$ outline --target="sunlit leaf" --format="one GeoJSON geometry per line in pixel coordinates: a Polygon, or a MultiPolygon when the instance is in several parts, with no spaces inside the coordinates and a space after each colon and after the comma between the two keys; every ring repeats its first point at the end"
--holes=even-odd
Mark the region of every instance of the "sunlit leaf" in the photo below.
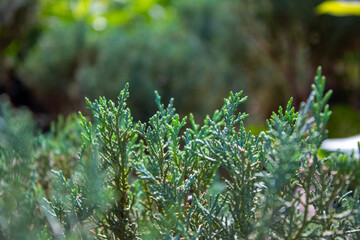
{"type": "Polygon", "coordinates": [[[323,14],[328,14],[336,16],[344,16],[351,15],[360,16],[360,1],[326,1],[322,3],[316,8],[316,13],[320,15],[323,14]]]}

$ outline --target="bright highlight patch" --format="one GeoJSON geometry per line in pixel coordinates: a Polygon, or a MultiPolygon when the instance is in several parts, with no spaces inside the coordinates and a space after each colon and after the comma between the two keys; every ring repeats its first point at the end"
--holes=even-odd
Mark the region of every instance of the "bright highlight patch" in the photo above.
{"type": "Polygon", "coordinates": [[[345,1],[325,1],[316,7],[316,13],[320,15],[323,14],[328,14],[338,16],[346,16],[351,15],[360,16],[360,1],[353,2],[345,1]]]}

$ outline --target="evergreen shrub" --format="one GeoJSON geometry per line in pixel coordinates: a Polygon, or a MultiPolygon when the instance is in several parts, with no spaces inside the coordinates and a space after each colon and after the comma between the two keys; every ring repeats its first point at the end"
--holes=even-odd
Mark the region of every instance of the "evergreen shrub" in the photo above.
{"type": "MultiPolygon", "coordinates": [[[[145,123],[134,121],[126,104],[129,94],[129,85],[122,90],[116,103],[103,97],[94,101],[86,100],[88,107],[93,112],[93,121],[89,121],[80,113],[80,124],[83,130],[83,144],[69,178],[60,167],[51,171],[51,190],[45,195],[40,185],[36,183],[39,169],[33,167],[38,155],[12,150],[12,141],[1,138],[0,153],[1,160],[0,171],[2,176],[0,192],[0,235],[2,239],[311,239],[360,239],[359,189],[360,163],[357,157],[336,152],[323,159],[317,155],[322,142],[327,136],[326,124],[331,114],[327,103],[332,91],[325,92],[325,80],[319,68],[309,99],[295,112],[291,98],[285,109],[281,107],[267,122],[268,130],[255,135],[245,129],[243,122],[248,115],[239,111],[239,105],[246,101],[241,92],[231,94],[224,102],[224,106],[211,116],[207,116],[202,125],[196,123],[192,114],[181,119],[173,107],[173,99],[166,108],[157,92],[155,100],[159,110],[145,123]]],[[[4,137],[29,132],[19,124],[19,130],[12,135],[5,131],[4,137]]],[[[40,149],[28,143],[23,143],[31,149],[40,149]]],[[[60,133],[59,140],[66,141],[60,133]]]]}

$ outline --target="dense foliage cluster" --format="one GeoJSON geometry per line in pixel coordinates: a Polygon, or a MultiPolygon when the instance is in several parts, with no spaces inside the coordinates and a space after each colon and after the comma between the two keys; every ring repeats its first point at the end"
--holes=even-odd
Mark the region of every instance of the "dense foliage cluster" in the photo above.
{"type": "Polygon", "coordinates": [[[167,107],[161,103],[160,96],[156,93],[157,112],[146,123],[135,122],[126,103],[129,93],[128,84],[121,92],[116,103],[103,97],[93,101],[87,100],[88,107],[93,113],[93,121],[89,122],[80,112],[80,119],[72,117],[53,126],[48,136],[37,133],[27,114],[18,114],[2,106],[0,122],[0,235],[1,239],[259,239],[358,239],[360,235],[360,187],[360,163],[358,157],[335,152],[322,159],[318,154],[322,142],[327,136],[326,124],[331,114],[327,102],[332,92],[325,92],[325,79],[319,70],[307,102],[302,103],[298,112],[292,107],[292,100],[267,121],[268,130],[256,136],[245,129],[243,122],[247,114],[239,112],[239,105],[247,99],[241,93],[230,93],[222,108],[206,118],[202,125],[196,123],[193,116],[181,118],[175,111],[172,99],[167,107]]]}

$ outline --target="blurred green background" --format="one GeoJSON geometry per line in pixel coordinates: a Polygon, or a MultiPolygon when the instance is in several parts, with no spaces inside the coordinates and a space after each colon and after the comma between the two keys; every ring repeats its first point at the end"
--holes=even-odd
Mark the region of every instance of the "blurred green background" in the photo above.
{"type": "Polygon", "coordinates": [[[59,114],[67,115],[84,109],[84,96],[94,99],[101,95],[115,99],[126,82],[130,83],[130,106],[135,119],[145,120],[155,112],[154,90],[158,90],[165,103],[174,96],[176,109],[182,115],[187,115],[192,111],[199,120],[221,106],[229,91],[242,91],[250,97],[242,110],[251,114],[246,123],[255,131],[262,128],[265,119],[280,105],[284,105],[292,95],[296,107],[307,98],[317,66],[321,65],[327,78],[327,88],[335,90],[330,103],[334,113],[329,123],[330,137],[341,137],[360,133],[360,16],[334,16],[327,14],[318,15],[314,9],[324,1],[316,0],[220,0],[7,0],[0,0],[0,93],[3,98],[7,96],[15,107],[26,106],[31,110],[38,124],[42,129],[47,130],[51,121],[56,119],[59,114]]]}

